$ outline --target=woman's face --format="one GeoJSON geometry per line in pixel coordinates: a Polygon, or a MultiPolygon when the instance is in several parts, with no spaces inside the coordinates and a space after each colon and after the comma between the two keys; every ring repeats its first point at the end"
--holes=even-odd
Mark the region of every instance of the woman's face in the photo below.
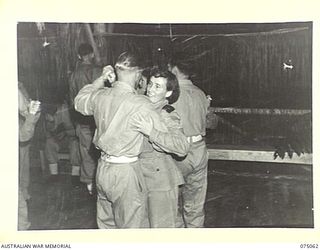
{"type": "Polygon", "coordinates": [[[147,96],[150,98],[151,102],[155,103],[160,101],[165,100],[168,94],[167,87],[167,79],[166,79],[162,77],[154,77],[152,76],[149,83],[147,87],[147,96]]]}

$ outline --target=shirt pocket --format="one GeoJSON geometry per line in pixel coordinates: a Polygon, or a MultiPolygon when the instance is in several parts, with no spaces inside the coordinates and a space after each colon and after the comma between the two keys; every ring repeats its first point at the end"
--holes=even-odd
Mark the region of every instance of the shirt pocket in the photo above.
{"type": "Polygon", "coordinates": [[[168,171],[168,167],[166,166],[166,162],[164,158],[149,158],[147,159],[143,159],[142,162],[142,171],[145,178],[147,187],[149,191],[167,191],[171,189],[172,187],[172,177],[170,171],[168,171]]]}

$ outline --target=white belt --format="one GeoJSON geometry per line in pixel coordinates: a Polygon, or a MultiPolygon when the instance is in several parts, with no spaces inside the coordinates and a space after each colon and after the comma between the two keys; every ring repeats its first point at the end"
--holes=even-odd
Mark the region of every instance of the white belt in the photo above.
{"type": "Polygon", "coordinates": [[[196,135],[198,136],[193,136],[187,137],[188,142],[191,143],[197,142],[202,140],[202,136],[200,135],[196,135]]]}
{"type": "Polygon", "coordinates": [[[121,156],[117,157],[115,156],[111,156],[106,154],[102,156],[101,155],[101,159],[106,162],[115,163],[129,163],[134,162],[138,160],[138,159],[137,155],[136,157],[131,157],[121,156]]]}

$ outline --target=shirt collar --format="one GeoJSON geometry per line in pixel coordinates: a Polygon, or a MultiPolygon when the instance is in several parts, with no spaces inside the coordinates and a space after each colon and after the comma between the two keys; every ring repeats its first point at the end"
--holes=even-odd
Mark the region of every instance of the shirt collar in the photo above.
{"type": "Polygon", "coordinates": [[[127,83],[126,82],[116,81],[117,82],[113,83],[112,87],[114,88],[118,88],[125,91],[126,92],[131,92],[135,94],[137,94],[137,91],[131,86],[127,83]]]}
{"type": "Polygon", "coordinates": [[[168,104],[168,100],[166,99],[164,100],[162,100],[156,103],[153,103],[153,107],[154,106],[156,110],[161,110],[164,106],[168,104]]]}
{"type": "Polygon", "coordinates": [[[188,79],[178,79],[179,84],[182,85],[193,85],[192,81],[191,81],[188,79]]]}

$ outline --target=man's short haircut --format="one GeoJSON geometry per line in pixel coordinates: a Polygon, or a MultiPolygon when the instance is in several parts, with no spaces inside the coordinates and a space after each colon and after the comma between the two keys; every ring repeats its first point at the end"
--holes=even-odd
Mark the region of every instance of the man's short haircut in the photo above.
{"type": "Polygon", "coordinates": [[[126,70],[143,70],[145,67],[144,63],[142,59],[137,53],[127,51],[120,54],[120,55],[117,60],[115,66],[116,70],[121,70],[119,71],[126,70]]]}
{"type": "Polygon", "coordinates": [[[90,44],[86,43],[82,43],[78,48],[78,54],[82,57],[87,55],[93,53],[93,48],[90,44]]]}
{"type": "Polygon", "coordinates": [[[150,75],[152,67],[149,67],[145,68],[142,72],[142,76],[146,78],[147,83],[148,83],[150,79],[150,75]]]}
{"type": "Polygon", "coordinates": [[[176,77],[173,73],[166,69],[163,69],[158,67],[154,67],[153,69],[152,67],[150,74],[150,79],[153,75],[153,77],[157,78],[161,77],[166,79],[167,81],[167,85],[166,83],[167,89],[167,91],[172,91],[172,93],[169,97],[165,98],[167,99],[169,104],[173,104],[174,103],[178,100],[180,93],[180,89],[178,81],[176,77]]]}
{"type": "Polygon", "coordinates": [[[193,72],[193,66],[192,59],[189,55],[184,52],[175,52],[171,57],[169,61],[169,63],[172,67],[176,66],[179,70],[181,72],[185,75],[187,76],[191,76],[193,72]]]}
{"type": "Polygon", "coordinates": [[[142,72],[142,76],[146,77],[148,79],[150,76],[151,68],[149,67],[147,68],[145,68],[142,72]]]}

